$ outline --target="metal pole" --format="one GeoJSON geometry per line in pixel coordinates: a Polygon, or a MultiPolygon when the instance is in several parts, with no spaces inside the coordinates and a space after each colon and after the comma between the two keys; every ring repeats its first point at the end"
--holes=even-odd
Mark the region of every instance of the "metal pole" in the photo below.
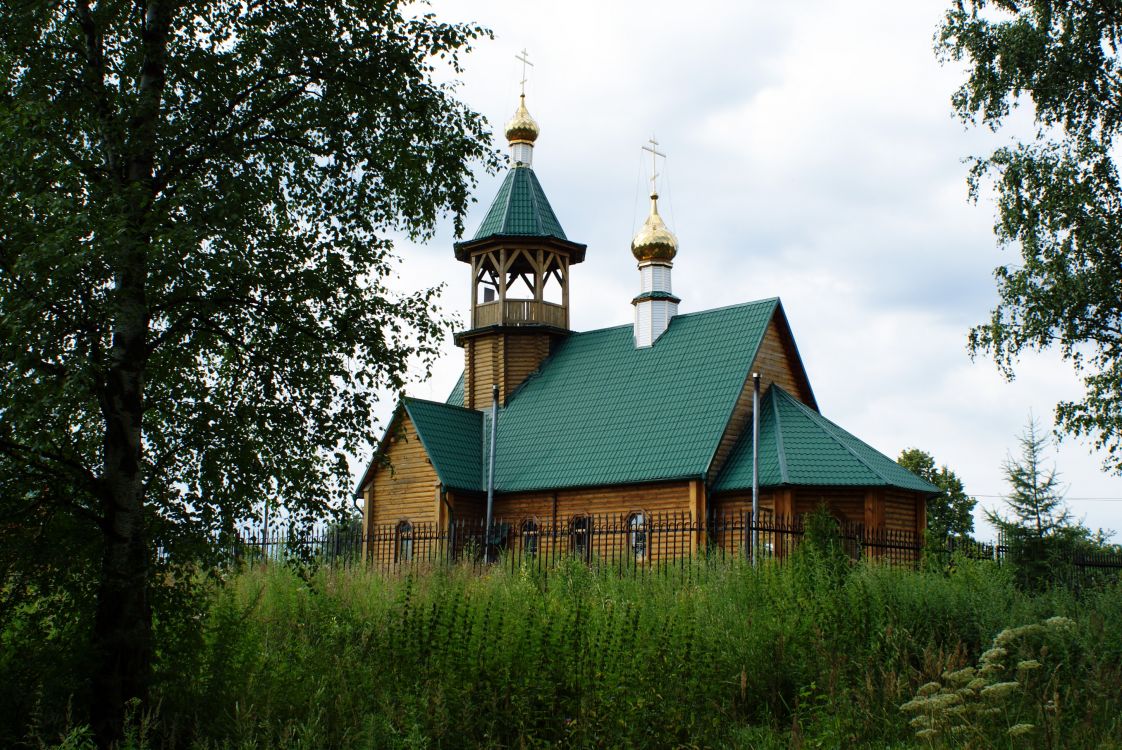
{"type": "Polygon", "coordinates": [[[760,403],[760,373],[753,373],[753,421],[752,492],[752,521],[751,544],[751,561],[754,566],[758,563],[758,540],[759,506],[759,433],[760,419],[759,415],[760,403]]]}
{"type": "Polygon", "coordinates": [[[491,562],[491,532],[493,520],[493,505],[497,423],[497,417],[499,397],[497,385],[492,385],[492,405],[488,479],[487,484],[487,497],[484,536],[485,561],[491,562]]]}

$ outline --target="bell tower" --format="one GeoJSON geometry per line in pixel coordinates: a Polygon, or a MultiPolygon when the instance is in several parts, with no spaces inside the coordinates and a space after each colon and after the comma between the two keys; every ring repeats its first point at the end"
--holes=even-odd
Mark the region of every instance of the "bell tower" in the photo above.
{"type": "Polygon", "coordinates": [[[584,260],[586,245],[569,241],[558,221],[532,168],[533,148],[541,129],[527,111],[524,90],[514,116],[506,125],[505,134],[510,145],[511,166],[474,238],[454,244],[455,258],[471,267],[470,328],[455,335],[455,343],[465,349],[464,407],[483,410],[491,404],[491,385],[498,385],[500,401],[505,405],[514,391],[570,332],[569,301],[570,267],[584,260]]]}

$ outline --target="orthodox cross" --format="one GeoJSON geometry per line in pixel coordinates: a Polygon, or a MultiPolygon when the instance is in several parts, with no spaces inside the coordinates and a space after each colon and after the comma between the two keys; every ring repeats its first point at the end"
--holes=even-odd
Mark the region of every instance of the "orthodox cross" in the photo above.
{"type": "Polygon", "coordinates": [[[528,57],[528,51],[524,48],[515,58],[522,63],[522,79],[520,83],[521,87],[521,95],[525,96],[525,84],[527,81],[527,66],[533,67],[533,63],[529,62],[528,57]]]}
{"type": "Polygon", "coordinates": [[[665,159],[667,155],[657,150],[658,144],[657,140],[652,136],[647,143],[651,144],[643,146],[642,150],[650,152],[652,160],[652,167],[651,180],[652,186],[651,190],[652,194],[656,194],[656,181],[658,176],[657,169],[657,158],[661,157],[665,159]]]}

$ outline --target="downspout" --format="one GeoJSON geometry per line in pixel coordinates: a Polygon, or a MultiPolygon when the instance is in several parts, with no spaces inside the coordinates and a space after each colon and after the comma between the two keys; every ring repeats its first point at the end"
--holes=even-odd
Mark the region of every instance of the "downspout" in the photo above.
{"type": "Polygon", "coordinates": [[[489,454],[489,465],[487,487],[487,495],[484,534],[484,556],[486,562],[492,562],[491,543],[493,516],[494,479],[496,447],[498,402],[499,398],[497,385],[492,385],[492,404],[491,427],[489,454]]]}
{"type": "Polygon", "coordinates": [[[447,526],[447,545],[448,543],[447,555],[448,563],[454,559],[455,549],[455,535],[454,510],[447,498],[446,486],[441,482],[439,493],[441,501],[446,508],[448,521],[447,526]]]}
{"type": "Polygon", "coordinates": [[[753,440],[752,473],[752,522],[751,545],[751,561],[754,566],[758,563],[758,533],[759,511],[759,431],[760,419],[759,415],[760,401],[760,373],[753,373],[753,440]]]}

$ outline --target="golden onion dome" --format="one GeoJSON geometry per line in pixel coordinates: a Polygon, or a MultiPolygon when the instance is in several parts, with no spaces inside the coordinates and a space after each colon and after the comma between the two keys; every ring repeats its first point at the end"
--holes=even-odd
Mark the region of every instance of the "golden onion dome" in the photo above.
{"type": "Polygon", "coordinates": [[[506,124],[505,133],[506,137],[511,144],[520,143],[534,144],[540,132],[540,128],[528,111],[525,105],[525,94],[521,94],[520,103],[512,119],[506,124]]]}
{"type": "Polygon", "coordinates": [[[632,241],[631,248],[634,257],[640,262],[660,261],[669,262],[675,257],[678,249],[678,242],[675,236],[668,228],[659,214],[657,204],[658,194],[651,194],[651,211],[643,225],[632,241]]]}

